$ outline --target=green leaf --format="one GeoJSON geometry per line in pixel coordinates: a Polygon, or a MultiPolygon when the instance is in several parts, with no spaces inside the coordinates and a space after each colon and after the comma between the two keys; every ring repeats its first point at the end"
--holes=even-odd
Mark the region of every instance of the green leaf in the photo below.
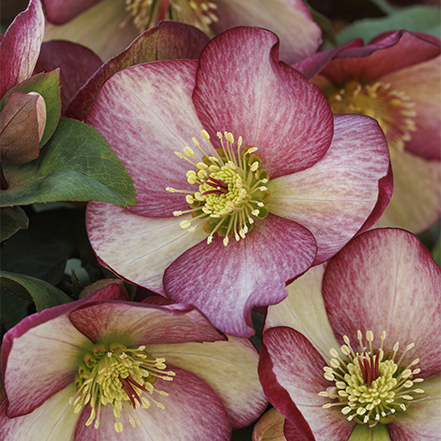
{"type": "Polygon", "coordinates": [[[28,309],[32,302],[23,299],[18,297],[12,293],[8,290],[0,286],[0,301],[1,321],[6,329],[10,329],[16,325],[28,315],[28,309]]]}
{"type": "Polygon", "coordinates": [[[350,25],[337,35],[337,41],[339,45],[343,44],[356,38],[362,38],[366,44],[375,37],[383,32],[402,29],[430,34],[441,39],[441,15],[438,7],[422,6],[414,6],[397,11],[386,17],[375,19],[365,19],[357,21],[350,25]]]}
{"type": "Polygon", "coordinates": [[[22,82],[7,92],[2,99],[0,103],[0,112],[5,105],[10,94],[17,92],[25,93],[36,92],[40,94],[44,99],[46,107],[46,124],[43,136],[40,142],[40,149],[48,141],[55,131],[60,120],[61,108],[60,88],[59,79],[59,71],[58,69],[51,72],[38,74],[22,82]]]}
{"type": "Polygon", "coordinates": [[[3,241],[11,236],[20,229],[27,229],[29,220],[24,210],[19,207],[5,207],[0,209],[0,241],[3,241]]]}
{"type": "Polygon", "coordinates": [[[73,201],[82,201],[97,200],[123,206],[136,205],[136,200],[132,180],[124,166],[111,149],[109,145],[101,135],[93,128],[79,121],[65,118],[61,118],[58,128],[48,143],[41,151],[40,157],[33,161],[24,165],[8,164],[3,164],[3,171],[10,188],[1,192],[1,206],[26,205],[38,202],[73,201]]]}
{"type": "Polygon", "coordinates": [[[356,424],[352,433],[348,440],[349,441],[390,441],[389,431],[388,433],[387,425],[382,424],[378,424],[373,428],[369,428],[367,424],[356,424]]]}
{"type": "Polygon", "coordinates": [[[0,271],[0,284],[21,298],[28,300],[33,300],[36,306],[37,312],[41,311],[48,308],[71,302],[73,300],[62,291],[46,282],[42,280],[33,277],[15,273],[3,271],[0,271]]]}

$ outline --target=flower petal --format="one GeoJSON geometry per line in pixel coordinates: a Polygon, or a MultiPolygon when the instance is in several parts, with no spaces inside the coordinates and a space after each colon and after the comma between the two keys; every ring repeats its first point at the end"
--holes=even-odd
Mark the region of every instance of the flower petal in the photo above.
{"type": "Polygon", "coordinates": [[[257,372],[258,354],[249,340],[228,336],[228,341],[222,341],[198,343],[189,343],[170,345],[156,345],[148,349],[150,354],[154,357],[160,358],[164,357],[166,362],[179,367],[196,375],[210,386],[222,401],[234,430],[248,426],[259,417],[266,408],[267,402],[262,390],[257,372]]]}
{"type": "Polygon", "coordinates": [[[147,345],[210,341],[225,340],[224,336],[215,330],[207,320],[203,318],[199,312],[192,307],[181,310],[139,303],[125,302],[113,302],[106,301],[89,303],[76,309],[69,314],[69,318],[75,328],[90,339],[93,343],[113,341],[127,345],[147,345]]]}
{"type": "MultiPolygon", "coordinates": [[[[154,393],[152,397],[164,405],[165,409],[158,408],[152,401],[150,408],[146,409],[141,407],[135,411],[136,416],[140,419],[141,427],[133,428],[127,418],[127,412],[121,412],[121,421],[124,427],[122,433],[124,441],[174,441],[178,439],[182,441],[208,440],[231,441],[231,427],[221,402],[209,386],[196,376],[184,370],[171,366],[176,375],[172,381],[165,382],[158,380],[154,385],[156,389],[162,390],[170,395],[165,397],[154,393]]],[[[91,425],[86,428],[85,423],[89,416],[89,412],[83,410],[75,435],[75,440],[105,441],[121,439],[120,434],[116,433],[114,429],[115,418],[110,406],[104,406],[101,411],[99,429],[97,430],[91,425]]],[[[152,400],[148,394],[147,399],[152,400]]]]}
{"type": "Polygon", "coordinates": [[[252,26],[267,29],[277,33],[281,41],[281,59],[287,63],[291,64],[312,54],[317,50],[321,42],[321,30],[315,22],[303,1],[299,0],[275,0],[271,1],[253,0],[216,0],[217,7],[215,14],[219,19],[218,23],[213,23],[210,27],[218,33],[237,26],[252,26]]]}
{"type": "Polygon", "coordinates": [[[322,295],[322,280],[325,269],[325,264],[323,264],[312,268],[285,288],[289,292],[285,300],[275,305],[269,306],[267,312],[265,319],[264,331],[270,328],[281,326],[287,326],[296,330],[304,335],[315,347],[325,360],[329,360],[329,349],[339,347],[329,323],[322,295]]]}
{"type": "Polygon", "coordinates": [[[12,418],[7,418],[5,410],[5,401],[0,408],[0,438],[4,441],[58,441],[62,440],[73,439],[75,428],[80,415],[74,413],[74,408],[69,404],[69,400],[75,393],[75,388],[73,382],[66,387],[43,402],[42,405],[29,414],[12,418]]]}
{"type": "Polygon", "coordinates": [[[278,39],[273,33],[256,28],[235,28],[211,40],[201,54],[193,98],[197,113],[204,127],[217,142],[216,132],[230,131],[236,139],[241,135],[245,144],[259,148],[257,154],[262,161],[262,166],[269,174],[273,178],[307,168],[317,162],[326,152],[329,147],[333,132],[333,123],[331,110],[325,98],[316,86],[308,83],[301,74],[278,60],[278,39]]]}
{"type": "Polygon", "coordinates": [[[45,0],[45,5],[46,13],[48,20],[52,23],[60,25],[72,19],[95,4],[102,0],[45,0]]]}
{"type": "Polygon", "coordinates": [[[286,438],[284,436],[284,428],[285,418],[275,408],[271,408],[265,413],[262,416],[257,422],[254,427],[253,432],[253,441],[286,441],[286,438]]]}
{"type": "Polygon", "coordinates": [[[51,308],[27,317],[4,335],[1,355],[3,382],[7,397],[7,415],[12,418],[30,413],[40,406],[53,395],[64,388],[73,381],[76,372],[84,354],[91,345],[89,339],[74,328],[68,318],[67,314],[78,306],[88,302],[107,298],[120,299],[126,299],[120,287],[115,283],[91,296],[75,302],[51,308]],[[23,379],[28,378],[30,360],[34,374],[34,381],[29,381],[23,387],[23,379]]]}
{"type": "Polygon", "coordinates": [[[262,338],[261,359],[259,363],[259,374],[264,391],[270,401],[289,421],[298,430],[316,441],[339,441],[348,439],[355,423],[349,423],[341,412],[335,409],[322,409],[322,405],[329,401],[327,398],[321,397],[317,394],[331,385],[323,376],[323,366],[327,365],[323,359],[308,340],[301,334],[291,328],[283,327],[276,327],[266,331],[262,338]]]}
{"type": "Polygon", "coordinates": [[[271,192],[271,198],[268,205],[270,212],[297,222],[310,230],[318,242],[318,252],[315,264],[325,261],[341,249],[360,229],[375,207],[379,196],[379,180],[388,175],[389,165],[389,153],[383,133],[375,120],[360,115],[348,114],[346,115],[335,115],[334,135],[331,146],[326,155],[311,168],[270,181],[267,186],[271,192]]]}
{"type": "Polygon", "coordinates": [[[164,286],[166,295],[175,301],[193,304],[210,319],[214,326],[229,334],[245,337],[253,336],[254,330],[251,325],[250,312],[255,305],[266,305],[280,302],[287,294],[284,288],[286,281],[294,278],[308,269],[315,256],[315,242],[308,230],[291,221],[269,214],[264,220],[256,223],[245,239],[238,242],[233,240],[225,247],[222,238],[215,236],[211,244],[201,243],[183,253],[168,267],[164,275],[164,286]]]}
{"type": "Polygon", "coordinates": [[[439,327],[441,320],[441,268],[434,262],[430,253],[415,236],[403,230],[378,229],[369,231],[351,241],[344,249],[329,262],[323,280],[323,295],[330,323],[338,340],[342,342],[342,336],[347,335],[351,340],[355,340],[357,329],[364,333],[371,329],[375,336],[373,346],[380,347],[381,332],[386,331],[385,351],[390,350],[397,340],[402,348],[414,342],[416,347],[404,356],[403,363],[408,364],[418,356],[421,360],[418,365],[421,369],[421,376],[425,377],[441,371],[441,334],[439,327]],[[347,302],[350,292],[351,302],[347,302]]]}
{"type": "MultiPolygon", "coordinates": [[[[180,228],[178,219],[174,218],[162,219],[152,219],[134,214],[128,210],[114,205],[97,202],[89,202],[86,214],[87,228],[90,242],[95,252],[108,268],[132,282],[164,295],[162,280],[165,269],[175,260],[177,256],[205,239],[209,234],[198,228],[193,234],[180,228]]],[[[191,214],[178,218],[182,220],[191,218],[191,214]]]]}
{"type": "Polygon", "coordinates": [[[44,16],[40,0],[31,0],[27,9],[19,14],[7,30],[1,42],[0,59],[1,70],[0,71],[0,99],[10,89],[31,76],[37,61],[44,32],[44,16]]]}
{"type": "Polygon", "coordinates": [[[191,190],[191,185],[187,183],[186,173],[191,168],[197,168],[176,156],[175,151],[182,152],[183,148],[191,142],[192,137],[197,136],[202,128],[194,109],[191,99],[197,62],[192,60],[168,60],[129,67],[113,75],[102,87],[91,109],[86,122],[98,130],[105,138],[124,165],[134,181],[138,206],[129,209],[135,213],[150,217],[172,217],[175,210],[188,210],[188,204],[181,193],[172,193],[165,191],[166,187],[171,187],[181,190],[191,190]]]}

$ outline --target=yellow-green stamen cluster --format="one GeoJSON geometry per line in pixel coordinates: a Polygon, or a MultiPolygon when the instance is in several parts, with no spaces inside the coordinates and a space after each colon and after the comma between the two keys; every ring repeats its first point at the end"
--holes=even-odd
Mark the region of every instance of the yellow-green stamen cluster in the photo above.
{"type": "Polygon", "coordinates": [[[161,20],[168,19],[185,23],[190,24],[197,27],[207,33],[211,32],[209,27],[212,23],[216,23],[218,19],[214,12],[217,8],[216,4],[209,0],[125,0],[126,5],[126,9],[133,18],[134,24],[141,32],[156,25],[161,20]]]}
{"type": "Polygon", "coordinates": [[[167,187],[166,191],[187,193],[186,200],[192,209],[184,211],[174,211],[176,217],[190,212],[194,218],[190,221],[186,219],[180,223],[181,228],[186,229],[191,232],[201,225],[209,235],[207,241],[210,245],[215,233],[224,237],[223,244],[228,245],[229,237],[234,235],[236,240],[244,239],[247,233],[253,228],[254,218],[263,219],[269,214],[266,204],[269,199],[270,194],[266,186],[269,180],[268,172],[260,168],[261,162],[259,158],[253,154],[258,148],[247,146],[242,147],[242,137],[239,137],[236,150],[234,146],[234,136],[229,132],[217,133],[222,148],[216,150],[210,141],[210,135],[203,129],[201,134],[210,146],[210,154],[206,153],[194,137],[193,142],[203,156],[202,160],[198,160],[193,150],[189,147],[185,147],[182,153],[174,152],[181,158],[192,164],[195,169],[187,172],[187,182],[198,185],[198,191],[192,192],[167,187]]]}
{"type": "Polygon", "coordinates": [[[420,368],[410,369],[419,362],[418,357],[407,366],[401,364],[403,358],[407,351],[414,347],[413,343],[407,346],[398,361],[394,361],[399,348],[398,342],[394,345],[392,353],[385,353],[382,347],[387,333],[383,331],[381,338],[381,345],[379,349],[372,349],[372,343],[374,336],[373,331],[367,331],[366,336],[368,346],[364,345],[362,333],[358,331],[360,350],[356,351],[352,348],[348,336],[343,337],[345,344],[341,346],[342,358],[336,349],[332,348],[330,352],[331,358],[328,366],[324,367],[324,376],[326,380],[334,382],[334,386],[330,387],[325,391],[321,391],[318,395],[335,400],[322,406],[324,408],[330,408],[336,406],[343,406],[341,412],[347,416],[347,420],[374,427],[377,423],[388,424],[394,419],[394,414],[398,411],[406,411],[414,399],[415,395],[425,393],[422,389],[413,387],[415,383],[423,382],[423,378],[413,378],[420,372],[420,368]]]}
{"type": "Polygon", "coordinates": [[[338,92],[333,91],[329,92],[325,91],[332,109],[333,113],[355,113],[369,116],[377,120],[388,140],[390,146],[399,150],[403,150],[405,142],[411,140],[411,132],[416,130],[414,119],[416,115],[415,104],[411,100],[404,92],[393,89],[389,83],[376,82],[373,84],[366,84],[362,85],[360,82],[353,80],[344,85],[338,92]]]}
{"type": "Polygon", "coordinates": [[[101,407],[111,405],[115,419],[115,430],[120,433],[123,429],[123,424],[119,421],[122,411],[125,412],[132,426],[136,427],[135,421],[142,426],[134,411],[141,407],[148,409],[151,401],[161,408],[166,407],[151,397],[154,391],[163,396],[169,396],[166,392],[155,389],[153,385],[158,378],[171,381],[175,373],[171,371],[166,372],[165,359],[154,359],[145,350],[145,346],[125,346],[119,343],[112,343],[107,345],[101,344],[96,344],[92,352],[86,353],[75,377],[76,394],[69,401],[74,407],[74,412],[79,413],[87,404],[90,408],[90,415],[85,426],[91,425],[94,421],[94,426],[97,430],[99,426],[101,407]]]}

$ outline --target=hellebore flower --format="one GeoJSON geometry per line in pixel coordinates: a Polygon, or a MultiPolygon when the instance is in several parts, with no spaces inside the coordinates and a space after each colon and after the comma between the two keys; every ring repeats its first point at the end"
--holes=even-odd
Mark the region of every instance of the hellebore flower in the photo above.
{"type": "Polygon", "coordinates": [[[428,228],[441,216],[441,106],[441,49],[439,40],[429,35],[412,33],[405,31],[395,31],[379,35],[366,46],[358,39],[337,48],[317,54],[295,65],[306,77],[319,86],[328,99],[334,113],[353,113],[364,114],[377,119],[385,134],[388,141],[394,178],[394,191],[391,201],[376,226],[400,227],[418,233],[428,228]]]}
{"type": "Polygon", "coordinates": [[[292,63],[313,54],[321,43],[321,30],[313,20],[308,9],[302,0],[212,0],[160,0],[156,1],[146,0],[45,0],[47,20],[45,40],[66,39],[89,46],[105,60],[123,51],[142,31],[157,25],[161,20],[169,19],[195,26],[211,36],[237,26],[257,26],[277,32],[282,42],[281,57],[284,61],[292,63]]]}
{"type": "Polygon", "coordinates": [[[254,334],[249,313],[254,306],[277,303],[286,297],[285,283],[336,253],[359,231],[372,225],[387,204],[391,191],[390,166],[386,142],[376,120],[358,115],[340,115],[333,117],[325,97],[298,72],[277,60],[277,37],[269,31],[255,28],[236,28],[210,40],[198,60],[166,60],[134,66],[117,73],[104,84],[91,108],[86,121],[100,132],[126,167],[134,182],[138,205],[127,209],[91,201],[86,214],[89,239],[100,261],[124,278],[174,300],[195,305],[221,330],[233,335],[248,336],[254,334]]]}
{"type": "Polygon", "coordinates": [[[328,262],[312,269],[288,286],[289,295],[285,301],[268,309],[262,341],[259,374],[267,398],[285,417],[284,433],[287,440],[318,440],[335,441],[364,439],[402,441],[439,439],[439,409],[441,397],[441,334],[437,331],[441,318],[441,269],[433,260],[429,251],[408,231],[391,229],[375,229],[356,237],[328,262]]]}
{"type": "Polygon", "coordinates": [[[0,409],[0,436],[3,441],[74,440],[107,440],[120,439],[119,432],[123,432],[124,440],[231,440],[231,429],[249,425],[265,409],[266,403],[257,375],[258,355],[250,341],[219,334],[198,311],[187,305],[150,305],[125,301],[127,297],[117,281],[79,301],[46,310],[28,317],[5,334],[1,356],[2,372],[6,398],[0,409]]]}

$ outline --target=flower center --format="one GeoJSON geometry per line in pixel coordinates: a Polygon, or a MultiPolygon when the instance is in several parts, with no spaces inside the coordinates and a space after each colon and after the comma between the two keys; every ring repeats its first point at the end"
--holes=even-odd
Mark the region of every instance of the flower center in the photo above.
{"type": "Polygon", "coordinates": [[[372,349],[372,343],[374,336],[373,331],[367,331],[366,336],[368,347],[364,345],[362,335],[360,331],[357,332],[360,347],[360,351],[354,351],[347,336],[343,337],[345,343],[341,348],[342,358],[334,347],[330,351],[331,358],[328,366],[324,367],[324,378],[336,384],[318,395],[335,400],[322,406],[324,408],[330,408],[336,406],[344,406],[341,411],[349,421],[354,421],[360,424],[369,424],[369,427],[374,427],[378,422],[385,424],[392,422],[396,411],[406,411],[414,399],[415,394],[423,394],[424,390],[414,387],[414,383],[422,382],[423,378],[412,378],[420,372],[419,368],[413,370],[409,369],[420,361],[418,357],[407,366],[401,364],[404,354],[414,347],[414,343],[408,345],[398,361],[394,361],[399,347],[398,341],[394,346],[392,353],[384,354],[383,347],[386,334],[384,330],[381,337],[381,345],[379,349],[372,349]]]}
{"type": "Polygon", "coordinates": [[[209,25],[218,21],[217,16],[213,13],[217,8],[216,4],[208,0],[125,0],[126,5],[126,9],[133,18],[134,24],[141,32],[148,28],[155,26],[160,21],[164,19],[169,19],[193,25],[207,33],[211,32],[210,31],[209,25]]]}
{"type": "Polygon", "coordinates": [[[142,426],[134,411],[139,407],[150,408],[150,401],[154,402],[160,408],[165,409],[163,405],[151,397],[147,398],[146,393],[150,395],[154,392],[164,396],[169,396],[166,392],[155,389],[153,385],[158,378],[171,381],[175,373],[171,371],[165,372],[165,359],[154,359],[145,350],[145,346],[125,346],[119,343],[111,343],[107,345],[101,344],[95,344],[93,351],[86,354],[75,377],[76,393],[68,402],[75,406],[74,412],[79,413],[87,403],[91,409],[90,416],[85,425],[90,426],[95,420],[94,427],[98,429],[101,408],[106,405],[111,405],[115,419],[115,431],[120,433],[123,429],[123,425],[119,420],[123,410],[126,414],[132,426],[136,427],[135,421],[142,426]]]}
{"type": "Polygon", "coordinates": [[[187,193],[186,200],[191,208],[185,211],[174,211],[176,217],[190,212],[194,218],[190,221],[186,220],[180,222],[180,227],[191,232],[203,224],[203,228],[209,235],[206,243],[211,244],[214,233],[224,237],[223,241],[224,245],[228,245],[229,237],[233,235],[237,241],[244,239],[247,233],[252,229],[254,221],[253,217],[263,219],[268,215],[268,209],[265,205],[270,197],[270,193],[265,185],[270,180],[267,172],[260,168],[261,160],[254,154],[256,147],[246,146],[242,147],[242,137],[239,137],[236,150],[234,146],[234,136],[229,132],[217,133],[222,148],[216,150],[210,141],[210,136],[204,129],[200,132],[210,147],[211,154],[206,153],[194,137],[193,142],[203,156],[199,161],[190,147],[185,147],[182,153],[174,152],[181,158],[193,165],[194,169],[188,171],[186,176],[189,183],[198,186],[198,190],[193,192],[166,187],[166,191],[187,193]]]}
{"type": "Polygon", "coordinates": [[[416,115],[415,105],[404,92],[392,89],[390,85],[379,82],[363,85],[354,80],[345,84],[345,86],[337,92],[326,93],[333,112],[336,114],[345,113],[353,113],[366,115],[376,119],[386,136],[390,146],[402,151],[404,148],[404,143],[411,140],[411,132],[416,130],[414,119],[416,115]]]}

